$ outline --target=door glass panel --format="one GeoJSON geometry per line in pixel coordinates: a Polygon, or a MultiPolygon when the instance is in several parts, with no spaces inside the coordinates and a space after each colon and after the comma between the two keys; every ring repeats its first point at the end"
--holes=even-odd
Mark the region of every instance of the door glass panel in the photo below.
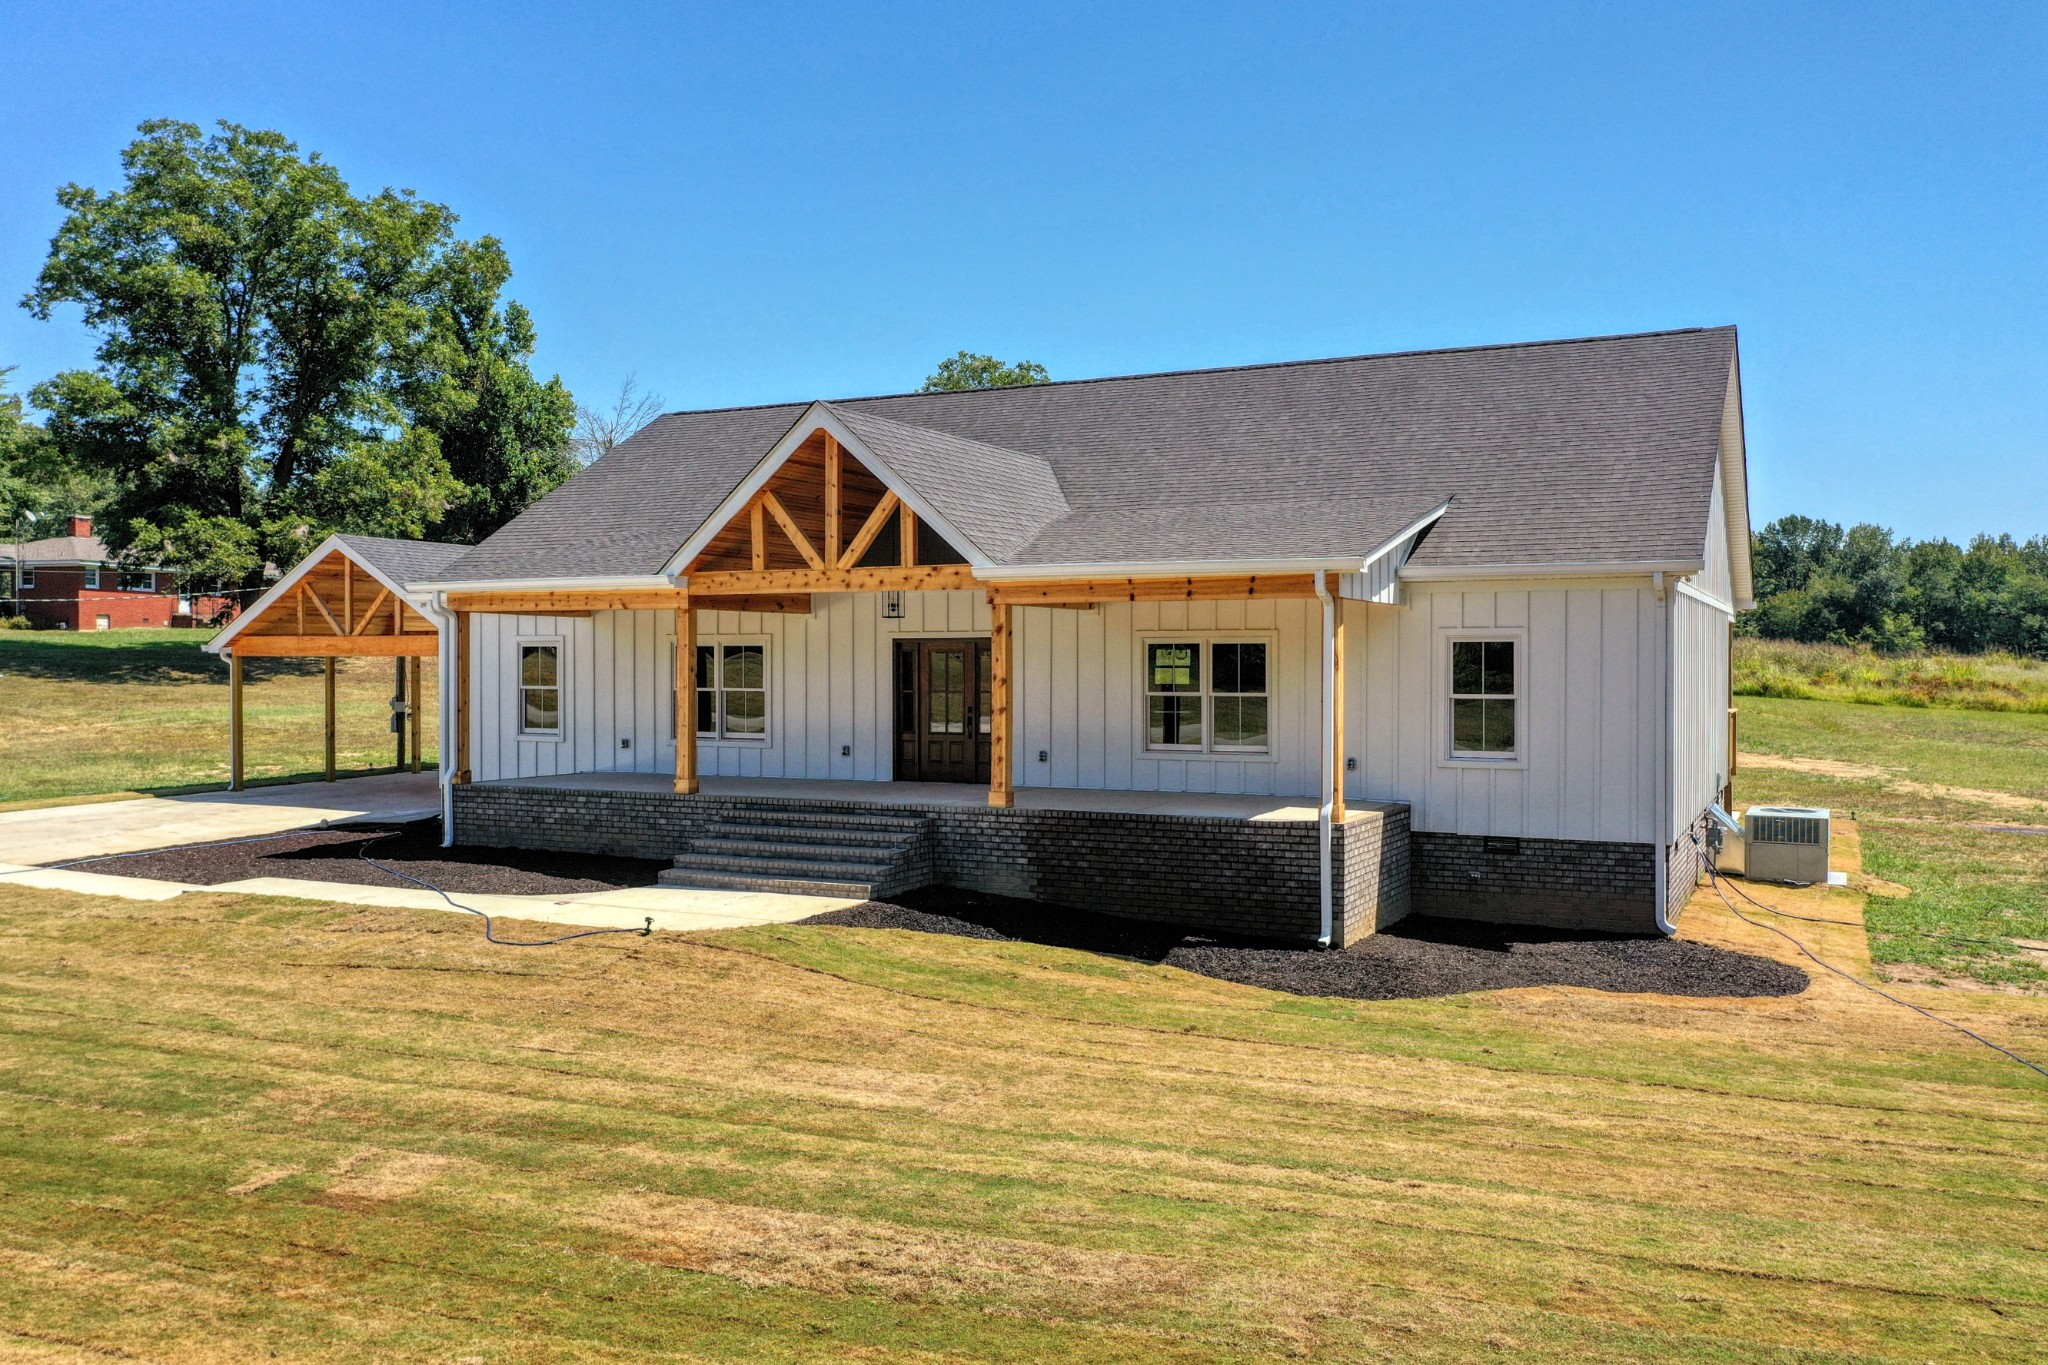
{"type": "Polygon", "coordinates": [[[932,651],[928,663],[928,728],[930,733],[952,735],[965,734],[965,685],[963,652],[955,650],[932,651]]]}
{"type": "Polygon", "coordinates": [[[979,674],[977,716],[977,728],[980,735],[987,736],[992,733],[992,655],[988,649],[978,650],[978,670],[979,674]]]}

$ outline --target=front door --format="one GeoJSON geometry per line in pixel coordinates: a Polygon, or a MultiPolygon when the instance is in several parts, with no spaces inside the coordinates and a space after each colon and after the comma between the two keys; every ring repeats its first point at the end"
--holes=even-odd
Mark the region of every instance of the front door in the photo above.
{"type": "Polygon", "coordinates": [[[978,639],[897,640],[896,649],[897,738],[895,772],[896,780],[988,783],[990,775],[990,659],[988,641],[978,639]]]}

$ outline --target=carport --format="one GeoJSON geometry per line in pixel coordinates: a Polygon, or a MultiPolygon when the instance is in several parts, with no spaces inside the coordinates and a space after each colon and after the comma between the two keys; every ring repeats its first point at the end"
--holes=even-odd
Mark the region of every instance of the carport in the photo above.
{"type": "Polygon", "coordinates": [[[458,545],[339,534],[330,536],[205,647],[229,660],[230,706],[230,789],[244,788],[244,661],[256,657],[317,658],[324,661],[324,777],[336,780],[336,678],[340,658],[391,658],[394,666],[392,704],[396,768],[420,771],[422,746],[421,659],[439,654],[439,631],[426,594],[411,591],[409,584],[430,580],[469,548],[458,545]]]}

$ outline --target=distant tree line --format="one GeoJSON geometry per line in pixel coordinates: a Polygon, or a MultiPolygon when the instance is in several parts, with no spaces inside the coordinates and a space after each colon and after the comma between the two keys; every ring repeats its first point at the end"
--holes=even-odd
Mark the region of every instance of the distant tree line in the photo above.
{"type": "Polygon", "coordinates": [[[1910,541],[1874,524],[1842,525],[1793,514],[1775,520],[1752,536],[1757,608],[1738,617],[1737,632],[1771,639],[1865,645],[1890,654],[1932,649],[1969,653],[1997,650],[2033,657],[2048,657],[2048,535],[2017,542],[2012,536],[1977,536],[1965,550],[1946,540],[1910,541]]]}

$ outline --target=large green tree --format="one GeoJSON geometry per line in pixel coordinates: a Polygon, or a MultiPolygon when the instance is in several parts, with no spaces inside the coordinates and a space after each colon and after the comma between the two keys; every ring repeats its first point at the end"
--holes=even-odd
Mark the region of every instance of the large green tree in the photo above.
{"type": "Polygon", "coordinates": [[[1049,373],[1043,365],[1027,360],[1011,364],[987,355],[962,350],[953,356],[941,361],[934,373],[926,378],[919,391],[924,393],[972,390],[1040,384],[1050,382],[1049,373]]]}
{"type": "Polygon", "coordinates": [[[97,515],[113,489],[110,479],[79,467],[60,450],[41,425],[28,418],[22,398],[8,391],[12,367],[0,367],[0,536],[30,538],[50,534],[62,516],[73,513],[97,515]]]}
{"type": "Polygon", "coordinates": [[[501,295],[511,269],[497,241],[458,239],[451,210],[396,189],[358,197],[331,165],[274,132],[162,120],[145,123],[123,155],[124,183],[110,193],[72,184],[58,193],[66,214],[26,305],[38,318],[75,303],[98,338],[95,368],[60,374],[32,391],[58,448],[81,466],[111,474],[117,489],[105,512],[105,536],[119,554],[178,562],[201,576],[257,583],[264,559],[291,564],[328,530],[476,539],[567,477],[573,401],[558,380],[538,381],[529,368],[534,342],[531,317],[501,295]]]}

